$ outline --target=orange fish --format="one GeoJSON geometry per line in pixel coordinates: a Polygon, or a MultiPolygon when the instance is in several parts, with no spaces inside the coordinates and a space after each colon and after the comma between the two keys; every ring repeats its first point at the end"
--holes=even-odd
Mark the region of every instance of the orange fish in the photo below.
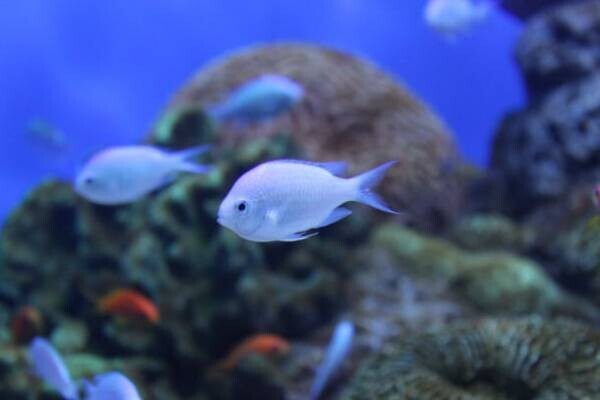
{"type": "Polygon", "coordinates": [[[289,343],[284,339],[276,335],[268,334],[256,334],[244,340],[233,349],[225,358],[218,362],[214,368],[215,370],[224,371],[228,371],[234,368],[242,359],[251,354],[258,354],[266,357],[270,357],[287,354],[290,349],[289,343]]]}
{"type": "Polygon", "coordinates": [[[106,314],[115,315],[133,319],[141,319],[153,323],[159,322],[159,311],[153,302],[148,298],[137,291],[130,289],[116,289],[103,297],[98,301],[97,306],[99,311],[106,314]]]}
{"type": "Polygon", "coordinates": [[[43,318],[38,310],[30,306],[23,306],[17,310],[11,319],[9,327],[13,341],[20,346],[28,343],[36,336],[40,335],[43,329],[43,318]]]}

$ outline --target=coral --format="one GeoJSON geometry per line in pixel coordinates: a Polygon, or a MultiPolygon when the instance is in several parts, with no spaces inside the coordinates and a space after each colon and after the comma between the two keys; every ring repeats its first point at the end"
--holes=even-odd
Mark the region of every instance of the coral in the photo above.
{"type": "Polygon", "coordinates": [[[600,1],[587,1],[578,4],[558,7],[531,20],[526,27],[516,49],[516,58],[523,75],[529,94],[533,97],[541,96],[564,84],[573,82],[595,73],[600,65],[600,52],[597,48],[600,44],[600,36],[596,33],[600,25],[600,1]]]}
{"type": "Polygon", "coordinates": [[[314,160],[344,160],[350,162],[350,173],[362,172],[388,160],[397,160],[399,165],[391,170],[382,188],[383,195],[397,208],[412,211],[417,222],[436,223],[436,217],[451,215],[461,204],[463,178],[460,160],[453,142],[441,121],[406,89],[366,61],[338,51],[302,44],[279,44],[253,47],[226,56],[201,69],[199,73],[177,93],[149,140],[162,145],[187,146],[198,143],[199,138],[213,137],[211,126],[202,110],[222,100],[234,89],[248,80],[265,73],[285,75],[300,83],[305,89],[305,98],[292,112],[267,124],[219,126],[216,138],[220,143],[235,144],[280,134],[289,135],[300,151],[301,157],[314,160]]]}
{"type": "MultiPolygon", "coordinates": [[[[155,363],[137,364],[127,361],[125,365],[144,393],[157,393],[158,398],[184,398],[207,395],[203,373],[245,336],[258,331],[272,332],[292,338],[304,335],[330,320],[344,303],[345,283],[357,264],[351,249],[366,239],[369,226],[367,215],[359,210],[347,221],[323,231],[319,237],[300,246],[283,243],[261,244],[246,241],[216,224],[215,217],[219,203],[237,176],[251,165],[265,159],[296,155],[287,139],[277,136],[222,150],[227,153],[208,176],[183,176],[170,186],[132,205],[116,207],[94,206],[77,197],[67,183],[47,182],[32,192],[7,220],[0,242],[4,259],[0,280],[12,283],[18,294],[19,303],[35,306],[48,321],[48,334],[64,349],[82,351],[103,359],[152,359],[155,363]],[[126,322],[103,315],[97,309],[97,300],[106,293],[121,287],[133,288],[143,293],[159,307],[162,320],[154,325],[133,321],[126,322]]],[[[0,306],[15,309],[16,303],[0,294],[0,306]]],[[[88,357],[90,369],[96,370],[98,364],[88,357]]]]}
{"type": "Polygon", "coordinates": [[[600,305],[600,251],[598,244],[600,237],[600,216],[594,216],[590,218],[583,218],[575,221],[571,227],[547,242],[540,244],[540,253],[554,264],[557,277],[566,286],[570,287],[579,294],[589,297],[595,304],[600,305]]]}
{"type": "Polygon", "coordinates": [[[401,339],[365,363],[341,399],[346,400],[456,399],[467,400],[533,399],[574,399],[595,398],[600,391],[600,362],[596,356],[600,351],[600,334],[589,327],[563,319],[548,321],[536,316],[518,319],[487,319],[471,322],[462,322],[429,332],[401,339]]]}
{"type": "Polygon", "coordinates": [[[535,231],[526,226],[519,226],[509,219],[500,215],[476,214],[463,218],[451,227],[449,235],[452,241],[469,250],[488,250],[492,249],[501,250],[507,250],[517,252],[524,252],[532,246],[535,240],[535,231]]]}
{"type": "Polygon", "coordinates": [[[536,313],[548,315],[567,315],[596,321],[600,316],[597,310],[582,300],[571,296],[556,285],[534,261],[507,252],[495,251],[471,251],[463,250],[443,240],[427,237],[403,227],[388,225],[380,228],[374,234],[373,243],[388,251],[397,265],[418,276],[444,280],[470,304],[487,313],[498,314],[523,314],[536,313]]]}

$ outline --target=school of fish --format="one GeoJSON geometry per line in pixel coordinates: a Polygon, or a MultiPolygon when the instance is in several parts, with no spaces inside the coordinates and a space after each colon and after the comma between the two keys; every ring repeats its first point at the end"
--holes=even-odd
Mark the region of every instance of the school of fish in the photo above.
{"type": "MultiPolygon", "coordinates": [[[[298,160],[274,160],[255,166],[237,179],[221,203],[215,216],[216,222],[246,240],[258,242],[282,241],[287,242],[299,241],[315,236],[318,229],[339,222],[353,213],[343,205],[349,202],[358,202],[387,213],[396,214],[373,190],[395,163],[391,160],[357,176],[345,177],[347,166],[343,161],[321,162],[298,160]]],[[[192,160],[210,150],[205,145],[180,151],[171,151],[148,145],[135,145],[104,149],[90,158],[75,178],[74,189],[84,200],[103,206],[119,206],[136,202],[176,180],[182,173],[205,174],[211,170],[210,166],[196,163],[192,160]]],[[[132,381],[119,372],[107,372],[80,382],[73,382],[62,358],[49,342],[36,336],[29,344],[28,357],[35,375],[66,400],[80,400],[80,392],[83,400],[141,400],[139,394],[132,381]]],[[[221,102],[210,107],[209,114],[216,122],[263,123],[288,112],[302,100],[304,93],[302,86],[287,77],[272,75],[263,75],[242,85],[221,102]]],[[[97,299],[96,305],[98,312],[123,319],[159,323],[159,310],[152,300],[134,289],[118,288],[97,299]]],[[[289,354],[290,345],[283,337],[263,332],[246,338],[212,368],[214,372],[227,373],[248,355],[255,354],[267,357],[289,354]]],[[[348,355],[355,329],[348,320],[336,326],[331,342],[321,365],[317,370],[310,396],[312,400],[318,399],[331,377],[348,355]]],[[[41,329],[39,312],[28,306],[14,316],[12,331],[16,341],[24,341],[41,329]]]]}

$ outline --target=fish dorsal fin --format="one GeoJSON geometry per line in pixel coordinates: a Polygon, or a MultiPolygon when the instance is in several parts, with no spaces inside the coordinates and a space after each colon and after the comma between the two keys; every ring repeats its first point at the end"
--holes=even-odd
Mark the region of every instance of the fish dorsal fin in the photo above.
{"type": "Polygon", "coordinates": [[[321,162],[315,162],[302,160],[290,159],[285,159],[281,160],[277,160],[276,162],[293,163],[308,165],[313,166],[324,169],[328,171],[333,175],[338,176],[344,175],[347,169],[347,163],[343,161],[321,162]]]}

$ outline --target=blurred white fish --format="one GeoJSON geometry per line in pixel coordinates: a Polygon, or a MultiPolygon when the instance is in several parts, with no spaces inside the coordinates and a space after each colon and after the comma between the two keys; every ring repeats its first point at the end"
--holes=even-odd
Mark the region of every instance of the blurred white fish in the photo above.
{"type": "Polygon", "coordinates": [[[350,215],[352,211],[341,206],[345,202],[356,201],[386,212],[395,213],[371,189],[383,178],[385,173],[396,162],[389,162],[361,175],[347,179],[338,177],[345,169],[345,162],[318,163],[295,160],[279,160],[264,163],[247,172],[238,179],[220,206],[218,213],[218,222],[247,240],[263,242],[274,241],[297,241],[316,235],[305,231],[330,225],[350,215]]]}
{"type": "Polygon", "coordinates": [[[426,23],[432,28],[440,33],[444,36],[451,39],[465,32],[475,24],[484,20],[489,14],[494,4],[491,0],[482,0],[478,1],[470,0],[430,0],[425,7],[424,16],[426,23]]]}
{"type": "Polygon", "coordinates": [[[106,205],[116,205],[130,203],[171,182],[180,172],[199,173],[206,173],[210,167],[193,163],[189,159],[207,151],[209,146],[203,146],[176,152],[169,152],[150,146],[140,145],[136,146],[116,147],[107,149],[92,157],[76,178],[75,187],[76,192],[91,202],[106,205]]]}
{"type": "Polygon", "coordinates": [[[65,134],[47,121],[41,118],[36,117],[28,121],[25,131],[27,138],[37,145],[40,145],[44,148],[52,151],[61,152],[66,150],[68,146],[65,134]]]}
{"type": "Polygon", "coordinates": [[[28,348],[28,358],[33,367],[33,372],[45,383],[67,400],[73,400],[77,399],[77,387],[72,381],[69,372],[60,356],[52,346],[44,338],[36,337],[31,343],[28,348]]]}
{"type": "Polygon", "coordinates": [[[318,400],[333,375],[339,368],[350,352],[355,331],[354,326],[351,321],[343,321],[337,324],[323,359],[317,370],[315,378],[311,387],[310,400],[318,400]]]}
{"type": "Polygon", "coordinates": [[[142,400],[134,384],[125,376],[117,372],[109,372],[95,376],[93,383],[86,382],[84,400],[142,400]]]}
{"type": "Polygon", "coordinates": [[[221,103],[209,109],[209,113],[217,122],[229,121],[245,123],[254,122],[263,122],[272,119],[289,110],[303,99],[304,91],[302,86],[285,76],[273,75],[263,75],[244,84],[233,92],[221,103]]]}

